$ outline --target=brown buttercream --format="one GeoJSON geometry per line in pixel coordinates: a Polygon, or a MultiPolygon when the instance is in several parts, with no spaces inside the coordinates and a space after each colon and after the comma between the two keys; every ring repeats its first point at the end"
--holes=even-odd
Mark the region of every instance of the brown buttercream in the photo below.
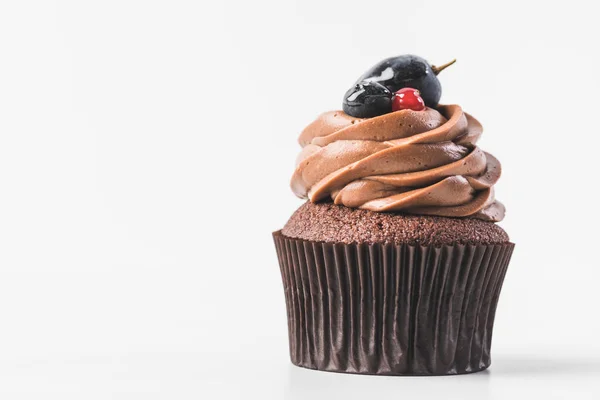
{"type": "Polygon", "coordinates": [[[490,221],[500,221],[504,218],[505,207],[494,198],[493,186],[500,176],[501,168],[497,159],[477,147],[476,143],[482,133],[482,127],[476,119],[462,111],[458,105],[449,105],[421,111],[403,110],[368,119],[353,118],[342,111],[333,111],[322,114],[301,133],[299,140],[302,148],[290,186],[296,195],[314,202],[331,197],[335,204],[375,211],[399,211],[407,213],[453,217],[472,217],[490,221]]]}

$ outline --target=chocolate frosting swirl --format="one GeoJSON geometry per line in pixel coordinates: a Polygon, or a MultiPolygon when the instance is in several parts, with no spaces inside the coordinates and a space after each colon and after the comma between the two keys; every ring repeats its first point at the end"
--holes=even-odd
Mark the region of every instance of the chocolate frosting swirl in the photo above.
{"type": "Polygon", "coordinates": [[[476,143],[482,133],[482,126],[475,118],[463,112],[459,105],[445,105],[437,109],[427,108],[422,111],[402,110],[367,119],[354,118],[339,110],[323,113],[300,134],[299,141],[303,148],[297,160],[297,166],[292,178],[291,187],[297,196],[316,202],[330,197],[336,204],[375,211],[399,211],[407,213],[455,217],[471,217],[489,221],[503,220],[505,210],[503,205],[495,200],[493,186],[500,176],[501,168],[497,159],[477,147],[476,143]]]}

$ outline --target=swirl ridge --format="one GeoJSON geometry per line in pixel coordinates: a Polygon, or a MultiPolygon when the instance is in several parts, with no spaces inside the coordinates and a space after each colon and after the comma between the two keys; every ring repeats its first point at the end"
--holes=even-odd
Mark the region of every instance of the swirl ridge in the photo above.
{"type": "Polygon", "coordinates": [[[323,113],[300,134],[299,142],[302,147],[291,182],[292,189],[297,196],[315,202],[331,198],[335,204],[381,212],[396,212],[453,217],[469,217],[496,222],[503,219],[505,211],[503,204],[495,200],[493,187],[501,175],[501,166],[496,158],[480,149],[476,144],[483,131],[481,124],[457,105],[444,105],[437,109],[428,108],[423,111],[402,110],[367,119],[354,118],[339,110],[323,113]]]}

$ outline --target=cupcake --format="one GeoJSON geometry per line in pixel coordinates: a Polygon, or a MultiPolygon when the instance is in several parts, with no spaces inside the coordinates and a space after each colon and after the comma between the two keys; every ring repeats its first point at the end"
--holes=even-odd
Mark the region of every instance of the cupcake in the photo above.
{"type": "Polygon", "coordinates": [[[436,74],[452,63],[436,68],[418,56],[404,55],[383,60],[361,76],[344,97],[342,110],[325,112],[305,128],[298,139],[302,147],[291,182],[293,193],[308,200],[292,216],[282,230],[273,233],[283,282],[288,319],[289,349],[292,363],[298,366],[326,371],[384,375],[445,375],[475,372],[489,368],[494,317],[502,285],[514,246],[505,231],[495,223],[503,219],[506,208],[494,197],[494,185],[501,175],[500,162],[475,144],[483,132],[481,124],[458,105],[439,105],[441,86],[436,74]]]}

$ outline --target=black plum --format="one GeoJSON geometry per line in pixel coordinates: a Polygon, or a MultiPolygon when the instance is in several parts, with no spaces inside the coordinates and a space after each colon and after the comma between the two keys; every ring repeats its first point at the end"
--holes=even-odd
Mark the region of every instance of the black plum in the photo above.
{"type": "MultiPolygon", "coordinates": [[[[432,66],[424,59],[415,55],[402,55],[383,60],[371,68],[358,79],[356,85],[360,85],[364,86],[368,83],[377,83],[384,86],[392,94],[401,89],[407,87],[419,90],[421,96],[427,107],[436,107],[441,97],[441,85],[437,77],[437,74],[456,61],[454,60],[439,67],[432,66]]],[[[344,106],[344,111],[350,115],[357,117],[361,114],[368,114],[372,116],[381,115],[392,110],[385,111],[383,107],[377,108],[378,112],[374,115],[372,106],[368,107],[370,112],[365,112],[366,105],[362,108],[355,102],[348,108],[348,112],[344,106]]],[[[346,107],[346,99],[352,92],[357,90],[356,86],[349,90],[345,97],[344,104],[346,107]]]]}
{"type": "Polygon", "coordinates": [[[343,101],[343,111],[347,114],[359,118],[369,118],[385,114],[392,111],[392,92],[382,85],[376,82],[362,81],[364,82],[358,82],[350,89],[345,93],[343,101]]]}
{"type": "Polygon", "coordinates": [[[364,73],[358,80],[358,82],[365,81],[377,82],[385,86],[393,93],[405,87],[411,87],[419,90],[426,105],[430,107],[435,107],[438,103],[441,96],[441,85],[436,75],[442,70],[451,64],[451,63],[438,67],[433,67],[424,59],[415,55],[402,55],[383,60],[364,73]]]}

